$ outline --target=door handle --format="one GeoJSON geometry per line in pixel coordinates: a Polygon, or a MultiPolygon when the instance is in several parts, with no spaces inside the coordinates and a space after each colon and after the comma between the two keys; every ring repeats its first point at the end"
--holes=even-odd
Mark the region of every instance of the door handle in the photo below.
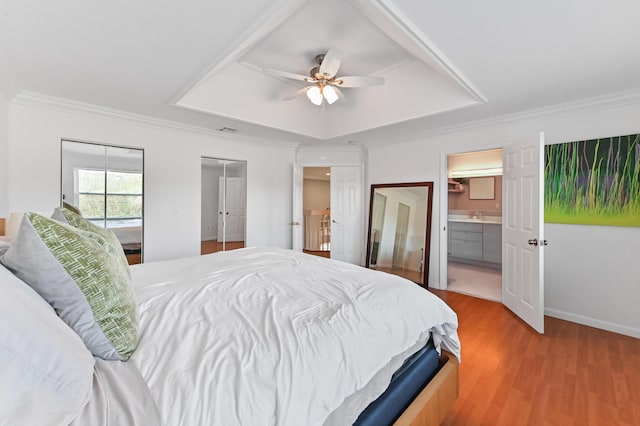
{"type": "Polygon", "coordinates": [[[535,239],[529,239],[528,242],[529,245],[537,246],[538,244],[538,240],[534,238],[535,239]]]}
{"type": "Polygon", "coordinates": [[[337,224],[338,222],[334,219],[333,218],[332,223],[333,223],[337,224]]]}
{"type": "Polygon", "coordinates": [[[295,226],[299,226],[300,224],[299,222],[295,221],[290,223],[292,224],[291,225],[295,226]]]}
{"type": "Polygon", "coordinates": [[[546,246],[548,245],[548,241],[546,240],[541,240],[540,243],[541,246],[546,246]]]}

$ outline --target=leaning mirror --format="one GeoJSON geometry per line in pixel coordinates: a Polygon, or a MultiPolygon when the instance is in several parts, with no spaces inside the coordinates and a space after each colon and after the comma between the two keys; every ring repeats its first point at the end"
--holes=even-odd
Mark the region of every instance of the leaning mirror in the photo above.
{"type": "Polygon", "coordinates": [[[139,149],[118,147],[89,143],[63,140],[61,151],[61,202],[73,205],[80,210],[82,216],[98,226],[111,229],[119,240],[130,264],[141,263],[143,256],[143,150],[139,149]]]}
{"type": "Polygon", "coordinates": [[[377,184],[371,186],[369,224],[367,246],[366,267],[379,270],[402,276],[426,287],[428,283],[431,221],[432,213],[433,182],[417,182],[413,183],[377,184]]]}

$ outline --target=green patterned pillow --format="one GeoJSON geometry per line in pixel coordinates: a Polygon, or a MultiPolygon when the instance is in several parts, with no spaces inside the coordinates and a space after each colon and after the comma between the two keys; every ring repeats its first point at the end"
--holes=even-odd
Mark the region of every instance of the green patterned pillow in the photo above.
{"type": "Polygon", "coordinates": [[[103,237],[103,241],[105,241],[109,244],[104,244],[104,248],[116,257],[117,256],[129,275],[129,264],[121,244],[116,235],[111,230],[97,226],[81,216],[80,214],[67,206],[60,208],[56,208],[52,217],[54,219],[72,226],[79,229],[97,234],[103,237]]]}
{"type": "Polygon", "coordinates": [[[104,249],[109,243],[100,235],[81,230],[60,222],[32,213],[26,213],[12,246],[2,258],[2,263],[41,295],[55,310],[58,315],[81,337],[87,347],[94,355],[107,360],[127,360],[136,348],[138,339],[137,330],[137,309],[133,296],[128,268],[124,268],[118,256],[104,249]]]}

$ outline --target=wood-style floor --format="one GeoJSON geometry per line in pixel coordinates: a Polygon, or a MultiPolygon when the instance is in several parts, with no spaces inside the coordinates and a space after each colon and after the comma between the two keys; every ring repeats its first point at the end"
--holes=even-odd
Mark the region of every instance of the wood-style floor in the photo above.
{"type": "MultiPolygon", "coordinates": [[[[223,246],[222,242],[218,242],[217,240],[209,240],[205,241],[201,241],[201,255],[208,254],[218,252],[223,250],[223,246]]],[[[226,250],[232,250],[240,248],[244,248],[244,241],[237,242],[226,242],[225,244],[226,250]]]]}
{"type": "Polygon", "coordinates": [[[640,339],[633,338],[545,316],[545,334],[541,335],[527,326],[501,304],[452,292],[433,290],[458,313],[460,338],[462,347],[462,361],[459,372],[460,395],[443,425],[581,425],[640,425],[640,339]]]}
{"type": "Polygon", "coordinates": [[[423,283],[423,273],[421,272],[411,270],[407,269],[397,268],[386,268],[378,266],[374,267],[370,267],[373,269],[385,272],[403,277],[417,283],[423,283]]]}
{"type": "Polygon", "coordinates": [[[326,250],[311,250],[303,249],[303,251],[304,253],[318,256],[328,258],[330,258],[330,251],[326,250]]]}

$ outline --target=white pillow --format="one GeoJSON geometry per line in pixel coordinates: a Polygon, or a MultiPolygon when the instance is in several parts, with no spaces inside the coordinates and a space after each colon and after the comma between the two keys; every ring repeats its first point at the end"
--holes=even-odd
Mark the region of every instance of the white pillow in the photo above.
{"type": "Polygon", "coordinates": [[[0,424],[25,425],[50,424],[69,424],[89,400],[92,385],[94,360],[82,341],[55,313],[53,309],[35,291],[0,264],[0,424]]]}

